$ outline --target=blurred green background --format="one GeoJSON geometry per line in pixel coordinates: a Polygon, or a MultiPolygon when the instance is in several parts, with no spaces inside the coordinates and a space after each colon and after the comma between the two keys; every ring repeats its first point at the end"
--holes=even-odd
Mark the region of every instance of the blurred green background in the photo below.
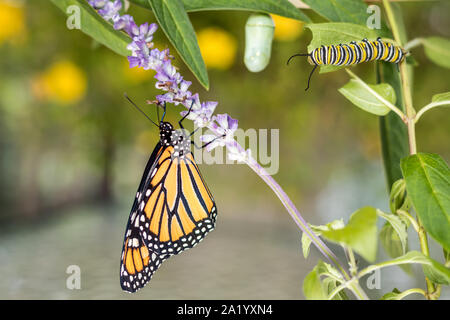
{"type": "MultiPolygon", "coordinates": [[[[134,295],[122,293],[119,283],[119,265],[123,235],[134,195],[147,160],[158,138],[158,133],[148,121],[134,110],[123,97],[124,91],[155,118],[154,107],[144,105],[159,92],[154,88],[153,73],[128,69],[126,58],[116,55],[79,31],[66,29],[65,15],[48,1],[0,1],[0,275],[0,298],[5,299],[268,299],[303,299],[302,280],[321,256],[315,249],[306,261],[301,254],[300,232],[274,194],[249,168],[243,165],[200,165],[201,169],[216,199],[219,215],[216,229],[196,248],[166,261],[147,287],[134,295]],[[67,269],[72,264],[81,268],[81,290],[66,289],[67,269]]],[[[336,91],[350,79],[344,71],[313,76],[311,90],[304,92],[311,66],[301,57],[287,67],[286,60],[292,54],[305,51],[312,35],[297,22],[275,17],[276,32],[270,65],[262,72],[254,74],[247,71],[243,63],[244,47],[244,28],[249,12],[203,12],[190,14],[209,72],[211,87],[209,93],[202,89],[174,52],[176,64],[186,79],[193,80],[192,91],[199,93],[202,100],[220,101],[216,113],[228,113],[239,120],[240,128],[280,128],[280,169],[274,176],[310,223],[321,224],[348,216],[359,207],[369,204],[387,210],[388,200],[381,158],[377,117],[359,110],[336,91]]],[[[402,3],[409,38],[434,35],[450,38],[449,2],[402,3]]],[[[425,115],[417,126],[418,151],[437,153],[449,161],[450,116],[447,109],[436,109],[425,115]]],[[[429,62],[420,47],[412,51],[418,65],[415,70],[414,101],[417,109],[429,102],[432,95],[449,90],[450,72],[429,62]]],[[[424,285],[420,269],[414,269],[419,276],[411,277],[398,268],[381,271],[381,289],[367,289],[368,294],[374,299],[396,287],[401,290],[424,285]]],[[[374,63],[355,66],[354,71],[368,82],[375,83],[374,63]]],[[[139,23],[154,21],[153,14],[133,5],[130,10],[139,23]]],[[[160,49],[169,45],[161,30],[157,31],[156,44],[160,49]]],[[[174,107],[169,109],[168,120],[176,122],[182,108],[174,107]]],[[[441,262],[441,252],[432,244],[432,255],[441,262]]],[[[411,234],[410,248],[418,248],[416,235],[411,234]]],[[[387,258],[381,247],[377,258],[387,258]]],[[[449,291],[443,291],[443,298],[450,298],[449,291]]]]}

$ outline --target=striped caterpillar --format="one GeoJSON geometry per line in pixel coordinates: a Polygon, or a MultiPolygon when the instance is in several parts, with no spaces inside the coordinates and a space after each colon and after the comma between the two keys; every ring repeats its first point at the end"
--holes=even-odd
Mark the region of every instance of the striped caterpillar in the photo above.
{"type": "Polygon", "coordinates": [[[308,85],[305,91],[308,90],[311,77],[317,66],[324,65],[331,65],[338,66],[347,65],[352,65],[375,60],[379,60],[398,64],[403,61],[407,52],[401,48],[390,43],[382,41],[380,37],[375,41],[371,41],[364,39],[360,42],[351,41],[350,44],[345,44],[322,46],[313,50],[311,53],[305,54],[295,54],[288,59],[288,64],[292,58],[298,56],[308,56],[308,62],[314,67],[310,74],[308,81],[308,85]]]}

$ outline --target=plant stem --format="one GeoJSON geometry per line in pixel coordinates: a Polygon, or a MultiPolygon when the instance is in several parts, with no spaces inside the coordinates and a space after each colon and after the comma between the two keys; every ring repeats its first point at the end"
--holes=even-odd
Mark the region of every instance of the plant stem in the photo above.
{"type": "Polygon", "coordinates": [[[348,275],[334,254],[326,245],[311,229],[301,215],[295,206],[287,195],[274,179],[251,157],[247,162],[251,169],[255,171],[266,183],[274,192],[278,197],[281,201],[291,216],[302,231],[306,233],[313,243],[325,257],[337,267],[338,267],[345,279],[349,279],[348,275]]]}
{"type": "MultiPolygon", "coordinates": [[[[416,139],[415,134],[415,121],[416,113],[413,106],[412,99],[411,90],[406,62],[404,59],[400,64],[400,73],[402,85],[403,97],[405,106],[407,125],[407,131],[408,131],[410,154],[413,155],[417,153],[416,139]]],[[[392,8],[388,0],[383,0],[383,4],[396,42],[400,45],[402,45],[398,26],[392,10],[392,8]]],[[[420,240],[421,248],[423,254],[429,257],[428,241],[426,232],[423,228],[418,218],[417,218],[419,229],[418,235],[420,240]]],[[[427,292],[426,296],[428,300],[436,290],[434,284],[425,276],[427,287],[427,292]]]]}
{"type": "Polygon", "coordinates": [[[404,61],[400,63],[400,70],[402,86],[404,102],[405,103],[406,119],[410,152],[411,156],[412,155],[417,153],[416,141],[415,130],[415,124],[416,120],[415,119],[416,113],[412,103],[411,88],[409,82],[409,78],[407,70],[406,62],[404,61]]]}
{"type": "Polygon", "coordinates": [[[357,273],[357,269],[356,260],[352,249],[351,248],[347,248],[347,250],[349,261],[350,266],[349,270],[352,276],[355,276],[357,273]]]}
{"type": "Polygon", "coordinates": [[[404,49],[407,51],[409,51],[413,48],[418,46],[422,44],[423,39],[421,38],[415,38],[404,45],[404,49]]]}
{"type": "Polygon", "coordinates": [[[399,29],[395,19],[394,16],[391,5],[390,6],[389,0],[383,0],[383,4],[388,18],[395,41],[401,46],[402,46],[402,44],[399,29]]]}
{"type": "Polygon", "coordinates": [[[418,111],[415,117],[415,123],[417,123],[421,116],[427,111],[435,107],[439,106],[446,105],[450,104],[450,102],[448,101],[441,101],[439,102],[433,102],[428,104],[418,111]]]}
{"type": "Polygon", "coordinates": [[[366,294],[359,284],[359,279],[357,278],[353,278],[354,282],[353,280],[348,287],[359,300],[369,300],[368,296],[366,294]]]}
{"type": "MultiPolygon", "coordinates": [[[[419,230],[418,234],[420,243],[421,250],[424,255],[429,256],[429,250],[427,234],[419,218],[417,216],[418,227],[419,225],[419,230]]],[[[427,297],[431,294],[435,292],[436,289],[433,283],[426,277],[425,276],[427,288],[427,297]]]]}
{"type": "Polygon", "coordinates": [[[406,290],[404,292],[400,293],[397,297],[398,300],[400,300],[407,296],[411,294],[417,293],[423,295],[425,297],[426,297],[426,293],[423,289],[417,288],[414,288],[406,290]]]}
{"type": "Polygon", "coordinates": [[[396,213],[400,216],[402,216],[408,219],[408,220],[412,225],[414,229],[418,234],[420,229],[420,228],[417,222],[407,211],[398,209],[396,213]]]}
{"type": "Polygon", "coordinates": [[[358,300],[367,300],[369,299],[367,295],[365,293],[360,286],[357,278],[353,276],[349,281],[343,282],[332,291],[329,295],[328,299],[331,300],[341,291],[346,288],[350,290],[355,296],[358,300]]]}

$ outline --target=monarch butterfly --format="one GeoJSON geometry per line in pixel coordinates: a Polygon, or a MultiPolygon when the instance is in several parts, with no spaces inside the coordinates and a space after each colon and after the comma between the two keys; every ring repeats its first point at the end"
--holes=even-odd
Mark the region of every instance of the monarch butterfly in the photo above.
{"type": "Polygon", "coordinates": [[[350,44],[345,44],[322,46],[314,49],[311,53],[305,54],[296,54],[290,57],[287,63],[289,63],[292,58],[298,56],[308,56],[308,62],[314,67],[310,74],[307,87],[304,91],[308,90],[312,74],[319,65],[332,65],[336,66],[357,64],[375,60],[380,60],[398,64],[403,61],[407,52],[401,48],[390,43],[382,41],[379,36],[376,41],[369,41],[367,38],[358,43],[354,41],[350,42],[350,44]]]}
{"type": "MultiPolygon", "coordinates": [[[[214,199],[203,178],[196,164],[190,149],[191,143],[189,137],[175,129],[170,123],[162,121],[166,112],[164,106],[164,113],[158,126],[160,131],[160,139],[149,159],[135,197],[127,224],[123,245],[120,267],[120,283],[123,290],[130,292],[134,292],[145,286],[162,262],[171,256],[193,247],[201,241],[215,227],[217,211],[214,199]]],[[[182,122],[190,111],[178,122],[183,130],[182,122]]],[[[137,106],[127,97],[130,102],[137,106]]]]}

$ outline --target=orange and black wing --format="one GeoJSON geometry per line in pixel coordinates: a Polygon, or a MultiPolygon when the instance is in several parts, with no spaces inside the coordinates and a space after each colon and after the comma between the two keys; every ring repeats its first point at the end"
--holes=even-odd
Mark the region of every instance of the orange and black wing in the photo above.
{"type": "Polygon", "coordinates": [[[158,144],[149,160],[136,196],[130,216],[125,237],[121,265],[121,285],[124,290],[133,292],[145,285],[162,262],[170,256],[191,248],[201,241],[215,226],[217,211],[215,203],[211,193],[206,185],[191,152],[181,157],[173,156],[174,148],[170,146],[162,147],[158,144]],[[132,274],[133,268],[137,275],[132,274]],[[139,275],[139,271],[144,273],[139,275]]]}

